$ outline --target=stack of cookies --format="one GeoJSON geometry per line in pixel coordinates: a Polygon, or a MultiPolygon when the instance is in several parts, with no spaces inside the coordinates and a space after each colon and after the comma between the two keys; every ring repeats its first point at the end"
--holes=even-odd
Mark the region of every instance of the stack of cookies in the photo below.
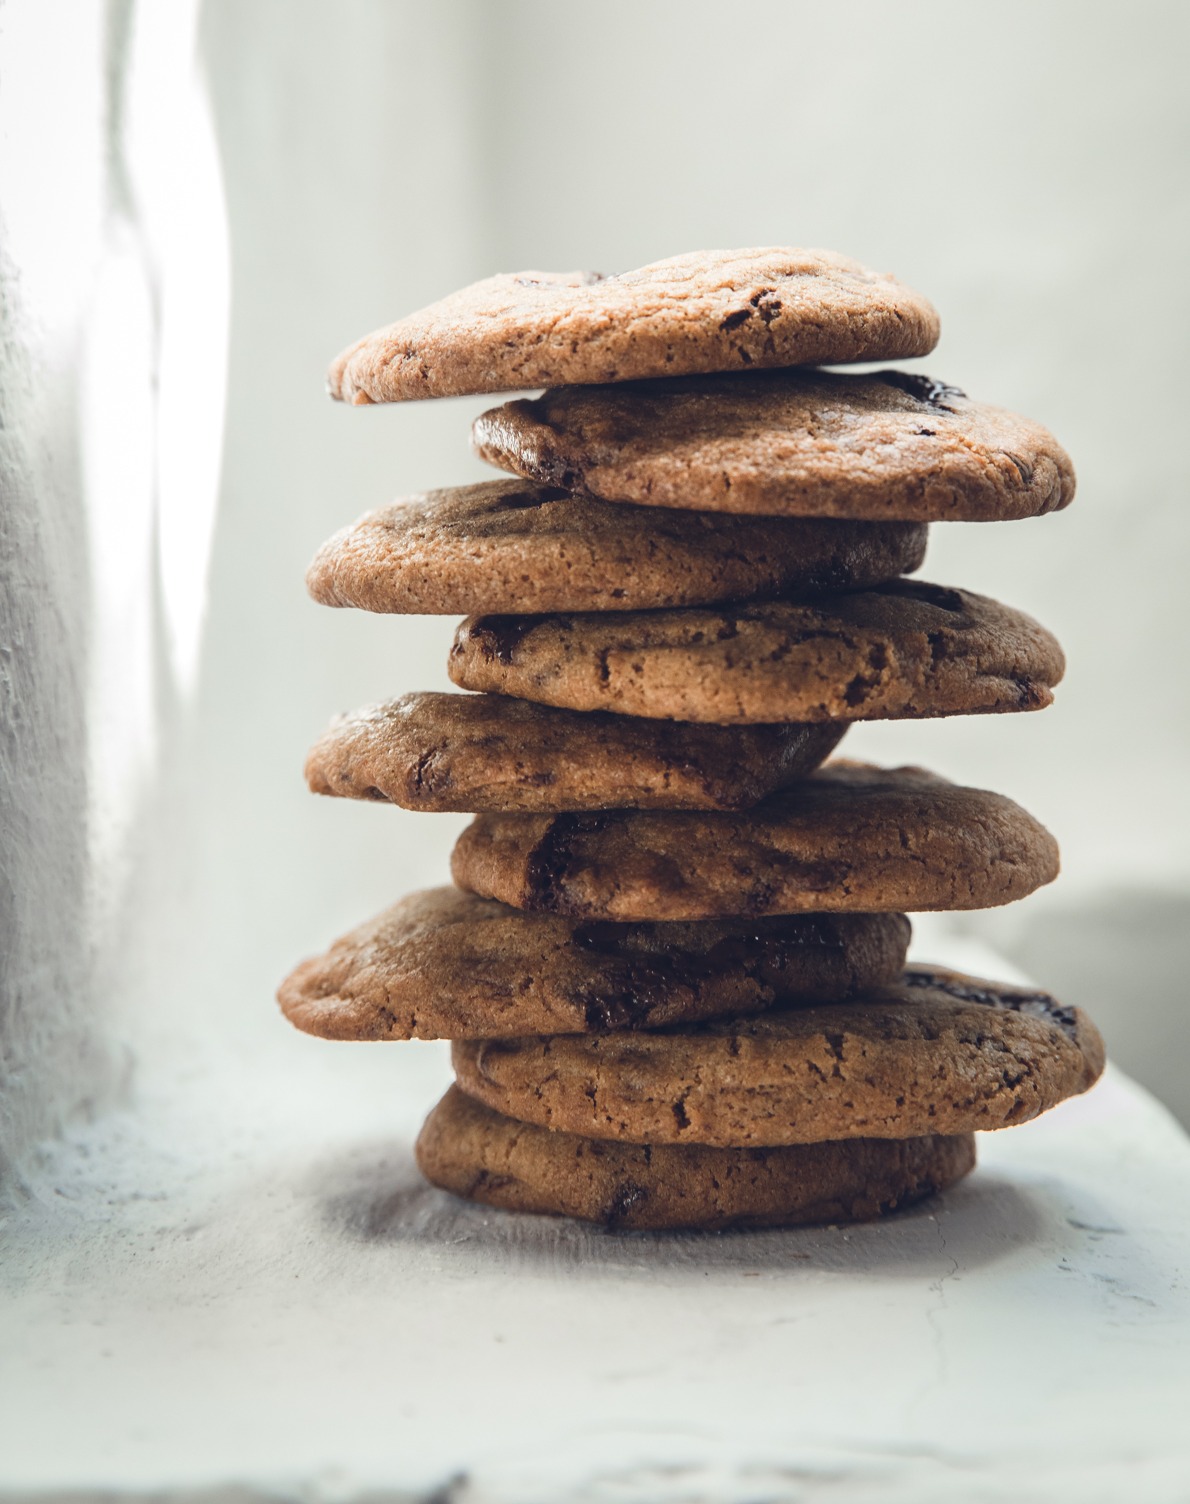
{"type": "Polygon", "coordinates": [[[573,1215],[624,1228],[778,1225],[870,1218],[953,1183],[974,1165],[974,1131],[1019,1124],[1094,1083],[1103,1066],[1102,1041],[1086,1017],[1045,994],[906,963],[910,911],[975,909],[1014,901],[1057,876],[1058,852],[1049,832],[1010,799],[928,774],[828,759],[854,720],[1029,711],[1047,706],[1064,667],[1058,642],[1029,616],[977,594],[916,580],[930,522],[1026,518],[1067,505],[1075,487],[1067,455],[1044,428],[914,373],[839,374],[821,366],[927,355],[939,336],[933,307],[898,282],[830,253],[769,249],[677,257],[622,276],[528,274],[490,278],[361,341],[331,366],[331,394],[354,404],[546,387],[483,414],[473,432],[479,455],[515,477],[416,496],[367,515],[321,548],[307,579],[317,601],[381,612],[462,613],[449,672],[464,694],[416,693],[339,718],[310,752],[306,777],[316,792],[477,816],[455,846],[452,886],[411,895],[295,970],[279,990],[283,1011],[301,1029],[334,1040],[452,1039],[456,1083],[429,1116],[416,1149],[424,1174],[449,1191],[502,1208],[573,1215]]]}

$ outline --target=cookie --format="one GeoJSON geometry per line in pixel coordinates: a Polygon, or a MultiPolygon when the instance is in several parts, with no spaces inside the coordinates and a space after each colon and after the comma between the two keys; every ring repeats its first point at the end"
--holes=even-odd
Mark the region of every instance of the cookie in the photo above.
{"type": "Polygon", "coordinates": [[[416,1144],[416,1160],[427,1179],[443,1189],[473,1201],[511,1211],[570,1216],[620,1230],[757,1228],[859,1222],[900,1209],[955,1183],[975,1167],[973,1136],[946,1137],[936,1134],[905,1140],[862,1139],[767,1149],[661,1145],[647,1147],[552,1132],[501,1116],[452,1087],[429,1115],[416,1144]]]}
{"type": "Polygon", "coordinates": [[[916,570],[925,555],[926,528],[920,524],[746,518],[615,505],[517,481],[496,481],[420,494],[371,513],[333,536],[318,552],[306,576],[311,595],[322,604],[384,612],[445,613],[617,611],[729,601],[786,591],[864,586],[916,570]]]}
{"type": "Polygon", "coordinates": [[[902,1139],[930,1132],[951,1136],[1023,1123],[1094,1084],[1104,1068],[1103,1042],[1082,1011],[1062,1006],[1045,993],[988,982],[936,968],[913,968],[897,983],[850,1001],[821,1007],[772,1010],[754,1017],[592,1038],[554,1036],[453,1043],[452,1058],[459,1088],[498,1113],[551,1130],[640,1144],[768,1147],[857,1138],[902,1139]]]}
{"type": "Polygon", "coordinates": [[[733,727],[671,722],[598,712],[583,714],[498,695],[414,693],[337,719],[311,750],[304,769],[312,792],[394,803],[418,811],[569,811],[614,808],[742,809],[808,774],[824,761],[845,733],[845,723],[756,725],[733,727]]]}
{"type": "Polygon", "coordinates": [[[783,598],[737,605],[642,613],[473,617],[461,623],[451,649],[448,672],[456,685],[583,711],[602,709],[624,714],[728,725],[754,722],[895,719],[1040,709],[1048,705],[1065,668],[1062,651],[1054,636],[1022,612],[971,592],[904,579],[863,590],[803,599],[783,598]]]}
{"type": "Polygon", "coordinates": [[[997,793],[956,785],[918,768],[884,769],[838,760],[746,812],[621,811],[564,815],[481,814],[461,833],[452,856],[452,873],[459,886],[525,910],[609,920],[684,920],[802,912],[966,910],[996,906],[1021,898],[1058,875],[1058,850],[1051,834],[1014,802],[997,793]]]}
{"type": "Polygon", "coordinates": [[[522,913],[451,887],[412,894],[333,944],[328,953],[300,964],[282,985],[277,996],[287,1018],[303,1031],[332,1039],[371,1040],[486,1037],[650,1027],[794,1004],[842,999],[899,976],[909,938],[909,921],[901,914],[820,915],[678,924],[609,924],[522,913]]]}
{"type": "Polygon", "coordinates": [[[473,446],[484,460],[521,476],[613,501],[654,507],[790,517],[987,521],[1031,517],[1064,507],[1074,498],[1075,478],[1070,458],[1045,427],[1013,413],[973,401],[956,387],[900,370],[861,375],[783,371],[772,373],[700,377],[548,391],[535,400],[517,400],[483,414],[473,426],[473,446]]]}
{"type": "Polygon", "coordinates": [[[357,404],[526,389],[558,384],[599,383],[688,373],[905,358],[930,353],[940,333],[937,314],[926,300],[888,275],[877,273],[832,252],[782,247],[685,254],[610,277],[591,272],[502,274],[474,284],[357,342],[332,362],[327,379],[332,397],[357,404]]]}

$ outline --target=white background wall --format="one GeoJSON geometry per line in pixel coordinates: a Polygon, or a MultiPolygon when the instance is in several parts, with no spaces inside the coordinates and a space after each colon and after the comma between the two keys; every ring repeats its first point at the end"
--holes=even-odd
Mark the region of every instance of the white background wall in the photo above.
{"type": "MultiPolygon", "coordinates": [[[[1190,887],[1183,746],[1190,718],[1184,656],[1190,527],[1182,449],[1190,216],[1185,187],[1190,9],[1175,0],[851,4],[481,0],[426,5],[394,0],[209,0],[191,5],[10,0],[0,11],[0,38],[34,95],[7,86],[4,149],[35,190],[23,199],[2,182],[6,264],[3,647],[22,651],[20,674],[4,666],[5,999],[0,1024],[9,1093],[30,1134],[116,1076],[95,1050],[110,1017],[131,1049],[183,1040],[285,1067],[271,990],[291,962],[411,887],[443,881],[459,819],[310,798],[300,777],[304,750],[333,711],[419,687],[444,687],[450,620],[379,618],[315,608],[301,585],[308,556],[341,523],[400,492],[479,477],[466,434],[484,399],[358,411],[332,406],[322,392],[326,360],[357,335],[494,269],[630,266],[687,248],[778,242],[831,246],[899,275],[937,302],[945,334],[924,369],[1051,425],[1076,458],[1081,493],[1069,513],[1025,523],[935,528],[925,576],[998,594],[1038,615],[1063,638],[1072,664],[1055,709],[1042,715],[867,728],[847,748],[881,761],[916,760],[1018,797],[1062,838],[1067,871],[1056,887],[1011,910],[921,926],[939,944],[950,926],[987,935],[1048,985],[1097,1013],[1116,1057],[1190,1117],[1181,1061],[1190,1033],[1184,1002],[1190,887]],[[222,161],[232,261],[223,476],[213,530],[207,470],[219,453],[226,249],[200,90],[205,70],[222,161]],[[52,130],[30,131],[45,78],[61,85],[52,130]]],[[[356,1055],[325,1049],[327,1071],[351,1072],[356,1055]]]]}

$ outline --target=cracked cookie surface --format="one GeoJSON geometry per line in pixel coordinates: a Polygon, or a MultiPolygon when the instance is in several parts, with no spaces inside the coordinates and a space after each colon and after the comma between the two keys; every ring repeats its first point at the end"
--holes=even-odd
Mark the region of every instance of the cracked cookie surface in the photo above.
{"type": "Polygon", "coordinates": [[[306,575],[309,593],[322,604],[381,612],[442,613],[612,611],[705,604],[789,591],[854,587],[878,583],[915,570],[925,557],[926,531],[924,524],[734,517],[719,513],[667,512],[573,496],[556,488],[502,480],[423,493],[372,512],[329,538],[316,555],[306,575]]]}
{"type": "Polygon", "coordinates": [[[649,506],[792,517],[990,521],[1033,516],[1065,507],[1074,497],[1075,475],[1067,452],[1042,425],[1008,411],[973,401],[958,389],[919,375],[891,370],[862,376],[823,372],[784,371],[551,390],[535,400],[517,400],[481,415],[473,427],[473,444],[482,459],[516,474],[601,498],[649,506]]]}
{"type": "Polygon", "coordinates": [[[495,1111],[548,1129],[636,1143],[763,1147],[855,1138],[904,1138],[924,1133],[961,1134],[1022,1124],[1094,1084],[1103,1070],[1104,1054],[1101,1036],[1080,1009],[1064,1007],[1046,993],[973,978],[939,968],[912,967],[899,982],[839,1004],[599,1038],[541,1037],[516,1040],[458,1041],[451,1048],[459,1088],[495,1111]]]}
{"type": "Polygon", "coordinates": [[[975,1166],[974,1137],[933,1134],[906,1140],[861,1139],[766,1149],[741,1149],[661,1145],[646,1147],[550,1131],[501,1116],[452,1087],[428,1116],[415,1147],[418,1164],[430,1182],[461,1197],[511,1211],[570,1216],[620,1230],[707,1229],[834,1224],[869,1220],[908,1205],[955,1183],[975,1166]]]}
{"type": "Polygon", "coordinates": [[[644,612],[469,617],[457,630],[448,665],[451,679],[463,688],[500,693],[566,708],[729,725],[762,722],[913,718],[1040,709],[1050,704],[1065,667],[1057,639],[1031,617],[982,595],[914,580],[899,580],[866,589],[803,599],[776,599],[723,607],[644,612]]]}
{"type": "Polygon", "coordinates": [[[833,750],[847,729],[845,723],[722,726],[651,719],[602,712],[580,713],[498,695],[474,695],[422,692],[338,718],[311,749],[304,769],[311,792],[391,803],[414,810],[477,813],[487,811],[554,812],[619,808],[696,809],[744,809],[813,771],[833,750]]]}
{"type": "Polygon", "coordinates": [[[954,784],[918,768],[882,769],[839,759],[746,812],[617,811],[567,815],[493,814],[477,816],[459,837],[452,855],[452,873],[459,886],[525,910],[613,920],[669,920],[803,912],[967,910],[995,906],[1024,897],[1058,875],[1058,849],[1053,837],[1032,816],[1004,795],[954,784]]]}
{"type": "Polygon", "coordinates": [[[356,1040],[464,1038],[641,1028],[846,997],[899,976],[909,938],[909,921],[901,914],[809,915],[753,920],[666,924],[611,924],[526,914],[451,887],[412,894],[335,942],[326,953],[301,963],[282,984],[277,995],[283,1011],[296,1027],[325,1038],[356,1040]]]}
{"type": "Polygon", "coordinates": [[[514,390],[572,383],[599,383],[690,373],[903,358],[928,354],[939,338],[938,316],[928,301],[893,278],[829,251],[771,247],[687,253],[620,274],[525,272],[495,276],[469,286],[358,341],[332,362],[327,381],[332,397],[356,404],[514,390]]]}

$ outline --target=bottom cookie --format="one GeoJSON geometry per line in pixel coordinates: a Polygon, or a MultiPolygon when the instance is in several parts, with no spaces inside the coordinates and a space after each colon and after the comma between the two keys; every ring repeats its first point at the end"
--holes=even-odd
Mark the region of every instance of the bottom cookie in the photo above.
{"type": "Polygon", "coordinates": [[[507,1210],[569,1216],[627,1230],[755,1228],[863,1221],[890,1212],[955,1183],[975,1166],[974,1136],[931,1135],[901,1140],[860,1139],[764,1149],[740,1149],[679,1145],[640,1146],[590,1139],[525,1124],[495,1113],[453,1086],[427,1117],[416,1146],[417,1163],[430,1182],[457,1195],[507,1210]]]}

